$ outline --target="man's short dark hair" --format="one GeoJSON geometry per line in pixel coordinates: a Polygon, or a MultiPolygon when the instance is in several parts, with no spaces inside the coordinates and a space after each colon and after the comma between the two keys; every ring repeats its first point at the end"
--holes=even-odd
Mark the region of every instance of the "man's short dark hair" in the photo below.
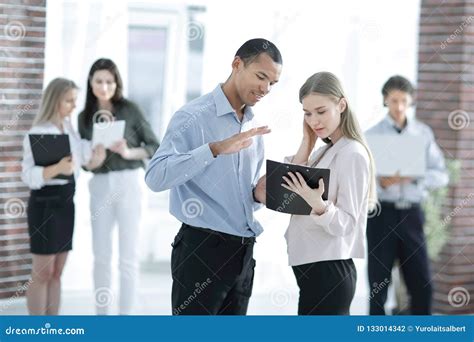
{"type": "Polygon", "coordinates": [[[280,52],[274,44],[268,40],[259,38],[249,40],[242,45],[237,51],[235,55],[239,57],[244,63],[245,66],[253,62],[260,54],[265,53],[276,63],[282,65],[282,57],[280,52]]]}
{"type": "Polygon", "coordinates": [[[382,89],[382,94],[385,98],[389,93],[390,91],[397,90],[405,92],[411,95],[412,96],[414,96],[415,90],[415,89],[409,80],[402,76],[396,75],[391,77],[390,77],[383,86],[382,89]]]}

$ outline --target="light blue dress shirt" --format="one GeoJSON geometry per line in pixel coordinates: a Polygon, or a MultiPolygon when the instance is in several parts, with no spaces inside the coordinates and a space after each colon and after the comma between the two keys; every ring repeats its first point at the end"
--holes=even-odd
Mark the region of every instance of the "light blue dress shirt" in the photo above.
{"type": "Polygon", "coordinates": [[[170,189],[170,213],[182,222],[194,226],[206,228],[238,236],[247,237],[258,236],[264,229],[254,217],[254,211],[263,206],[253,200],[253,189],[256,185],[264,158],[264,146],[262,136],[255,136],[251,145],[237,153],[213,157],[208,143],[226,139],[238,133],[246,131],[257,126],[253,119],[254,115],[250,107],[246,105],[242,122],[238,118],[225,95],[220,84],[210,93],[202,96],[185,105],[173,115],[161,144],[149,164],[145,176],[145,180],[149,188],[156,192],[170,189]]]}
{"type": "Polygon", "coordinates": [[[394,120],[388,114],[385,118],[366,132],[366,135],[375,134],[399,134],[402,136],[422,136],[427,140],[426,149],[426,168],[425,177],[414,181],[410,183],[400,184],[396,184],[383,189],[377,181],[377,191],[379,201],[420,203],[427,196],[428,190],[433,189],[447,185],[449,180],[448,175],[446,171],[444,157],[439,147],[435,141],[434,135],[430,127],[414,118],[407,118],[407,125],[398,133],[398,128],[394,120]]]}

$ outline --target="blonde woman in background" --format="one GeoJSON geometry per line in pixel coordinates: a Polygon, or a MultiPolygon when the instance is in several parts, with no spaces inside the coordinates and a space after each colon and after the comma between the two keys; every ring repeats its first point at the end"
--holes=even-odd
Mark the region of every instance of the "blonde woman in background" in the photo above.
{"type": "Polygon", "coordinates": [[[27,293],[27,302],[29,313],[33,315],[57,315],[59,311],[61,286],[61,276],[69,252],[72,248],[72,242],[75,210],[74,205],[75,181],[79,174],[81,166],[93,168],[100,164],[105,157],[105,149],[99,145],[93,152],[88,141],[81,140],[70,124],[70,116],[76,105],[77,87],[73,81],[62,78],[55,78],[46,88],[43,95],[40,110],[23,142],[22,180],[31,190],[27,212],[27,217],[30,240],[30,248],[32,255],[32,274],[27,293]],[[69,138],[71,156],[65,157],[55,164],[44,167],[35,165],[30,144],[29,134],[67,134],[69,138]],[[54,178],[59,175],[74,175],[74,181],[54,178]]]}
{"type": "Polygon", "coordinates": [[[376,199],[374,162],[356,118],[349,106],[347,98],[338,79],[333,74],[326,72],[319,72],[310,77],[300,89],[299,99],[303,106],[304,115],[303,126],[303,138],[297,153],[286,161],[296,164],[320,168],[329,168],[331,172],[327,202],[323,200],[324,185],[321,178],[318,189],[311,189],[299,173],[290,173],[282,178],[282,186],[300,195],[312,208],[311,215],[292,215],[286,235],[288,247],[289,262],[293,269],[300,291],[298,315],[348,315],[351,303],[354,296],[357,276],[352,258],[365,258],[365,232],[369,203],[375,203],[376,199]],[[312,153],[318,139],[322,139],[327,144],[312,153]]]}

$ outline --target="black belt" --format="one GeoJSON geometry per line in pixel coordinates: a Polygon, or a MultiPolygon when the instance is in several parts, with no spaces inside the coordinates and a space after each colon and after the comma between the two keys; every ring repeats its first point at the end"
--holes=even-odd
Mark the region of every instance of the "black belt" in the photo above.
{"type": "Polygon", "coordinates": [[[243,237],[225,233],[206,228],[192,226],[185,223],[183,223],[182,228],[197,230],[208,234],[213,234],[221,236],[224,240],[227,240],[239,242],[242,244],[249,244],[257,242],[255,237],[243,237]]]}
{"type": "Polygon", "coordinates": [[[381,201],[380,203],[382,207],[384,207],[392,209],[401,210],[420,209],[421,207],[419,203],[415,202],[402,201],[394,202],[381,201]]]}

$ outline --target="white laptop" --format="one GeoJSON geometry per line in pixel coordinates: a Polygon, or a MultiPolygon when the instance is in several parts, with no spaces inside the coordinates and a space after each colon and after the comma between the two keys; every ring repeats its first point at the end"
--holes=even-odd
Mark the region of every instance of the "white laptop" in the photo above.
{"type": "Polygon", "coordinates": [[[367,134],[366,138],[375,160],[377,176],[392,176],[399,172],[400,176],[415,177],[423,177],[426,172],[426,153],[427,139],[419,136],[412,136],[389,134],[367,134]]]}

